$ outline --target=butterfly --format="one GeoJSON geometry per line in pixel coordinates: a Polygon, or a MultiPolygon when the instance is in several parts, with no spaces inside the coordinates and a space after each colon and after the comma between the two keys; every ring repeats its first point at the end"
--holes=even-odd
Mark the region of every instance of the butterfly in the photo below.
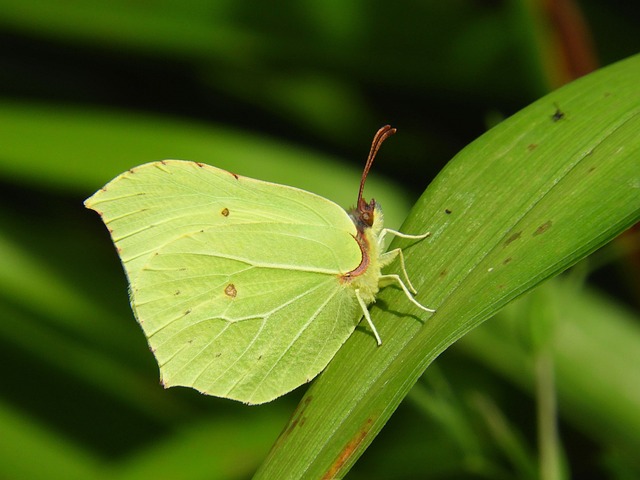
{"type": "Polygon", "coordinates": [[[434,312],[414,299],[415,290],[408,278],[401,249],[383,252],[386,234],[420,241],[430,234],[408,235],[383,227],[383,214],[377,202],[363,199],[364,183],[380,145],[397,130],[387,125],[376,132],[362,176],[356,206],[348,211],[320,196],[295,188],[245,177],[201,163],[173,159],[145,164],[119,175],[85,201],[85,206],[99,213],[110,232],[130,284],[130,304],[159,365],[162,384],[166,387],[179,385],[192,387],[203,393],[253,404],[268,402],[315,378],[327,365],[364,316],[379,346],[382,342],[368,311],[380,288],[393,283],[401,288],[410,302],[426,312],[434,312]],[[398,256],[402,275],[380,271],[398,256]]]}

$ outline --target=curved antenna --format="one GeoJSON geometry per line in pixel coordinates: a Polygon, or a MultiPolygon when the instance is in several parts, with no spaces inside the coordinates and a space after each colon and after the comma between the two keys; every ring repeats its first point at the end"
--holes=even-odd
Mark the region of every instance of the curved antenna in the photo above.
{"type": "Polygon", "coordinates": [[[364,170],[362,176],[358,196],[357,207],[358,209],[363,201],[362,196],[365,182],[369,171],[377,153],[382,143],[390,136],[396,133],[397,130],[389,125],[385,125],[378,130],[374,136],[371,147],[364,170]]]}

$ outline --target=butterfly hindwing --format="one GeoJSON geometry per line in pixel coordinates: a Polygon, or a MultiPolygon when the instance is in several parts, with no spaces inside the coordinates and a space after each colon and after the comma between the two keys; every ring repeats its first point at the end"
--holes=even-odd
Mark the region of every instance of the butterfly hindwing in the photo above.
{"type": "Polygon", "coordinates": [[[185,239],[175,241],[175,248],[181,252],[178,264],[172,254],[159,254],[143,270],[138,279],[138,285],[132,292],[132,301],[159,364],[164,385],[181,385],[193,387],[205,393],[252,403],[261,403],[281,395],[309,380],[322,370],[353,330],[359,318],[356,301],[350,290],[338,284],[331,275],[264,267],[251,267],[222,257],[189,253],[185,239]]]}

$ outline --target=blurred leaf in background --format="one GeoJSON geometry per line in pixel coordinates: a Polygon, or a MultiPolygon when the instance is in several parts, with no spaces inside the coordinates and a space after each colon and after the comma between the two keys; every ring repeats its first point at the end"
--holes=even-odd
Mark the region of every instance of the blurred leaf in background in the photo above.
{"type": "MultiPolygon", "coordinates": [[[[347,207],[355,201],[358,178],[372,132],[387,122],[400,129],[376,163],[367,192],[381,201],[391,226],[399,227],[413,202],[450,158],[488,127],[569,80],[639,52],[638,12],[625,2],[528,0],[425,2],[302,1],[269,2],[188,0],[110,1],[0,0],[0,358],[5,367],[0,396],[0,478],[34,478],[248,478],[256,471],[291,414],[305,388],[266,406],[251,408],[181,389],[163,390],[158,383],[157,368],[129,308],[125,277],[100,220],[82,207],[82,200],[117,174],[135,165],[165,158],[197,160],[249,176],[305,188],[347,207]]],[[[558,280],[548,295],[514,304],[448,350],[426,374],[350,473],[348,478],[537,478],[536,411],[542,384],[557,389],[563,461],[576,478],[634,478],[640,475],[636,452],[638,410],[632,387],[639,370],[630,362],[638,348],[639,251],[636,230],[605,247],[579,267],[580,281],[558,280]],[[555,383],[541,383],[533,366],[534,343],[555,352],[555,383]],[[537,341],[535,313],[541,311],[559,345],[537,341]]]]}

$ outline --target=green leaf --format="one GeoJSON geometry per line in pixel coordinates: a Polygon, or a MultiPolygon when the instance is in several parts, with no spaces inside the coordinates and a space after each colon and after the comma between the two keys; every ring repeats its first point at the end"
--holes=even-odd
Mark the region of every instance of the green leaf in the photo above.
{"type": "Polygon", "coordinates": [[[546,96],[492,129],[457,155],[424,194],[402,228],[406,232],[432,231],[432,240],[404,246],[408,272],[419,292],[417,300],[438,310],[427,322],[417,309],[411,316],[397,306],[403,292],[387,288],[371,311],[384,343],[379,349],[362,327],[351,337],[307,393],[255,478],[342,478],[373,439],[429,364],[449,345],[497,312],[504,305],[548,278],[560,273],[640,219],[640,96],[640,56],[636,56],[578,80],[546,96]]]}

